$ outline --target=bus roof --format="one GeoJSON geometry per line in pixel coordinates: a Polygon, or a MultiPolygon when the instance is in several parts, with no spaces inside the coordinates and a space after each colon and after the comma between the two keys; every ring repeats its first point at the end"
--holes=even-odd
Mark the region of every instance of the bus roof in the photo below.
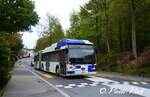
{"type": "Polygon", "coordinates": [[[42,49],[42,53],[45,53],[55,51],[55,49],[60,49],[66,46],[67,45],[71,44],[78,45],[78,44],[83,45],[81,44],[85,45],[83,44],[87,45],[85,44],[90,45],[94,44],[88,41],[89,40],[85,40],[71,39],[64,39],[60,40],[56,43],[55,43],[48,47],[43,50],[42,49]]]}
{"type": "Polygon", "coordinates": [[[92,43],[87,40],[83,40],[73,39],[63,39],[57,42],[57,47],[55,48],[59,48],[66,45],[73,44],[77,45],[78,44],[94,44],[92,43]]]}

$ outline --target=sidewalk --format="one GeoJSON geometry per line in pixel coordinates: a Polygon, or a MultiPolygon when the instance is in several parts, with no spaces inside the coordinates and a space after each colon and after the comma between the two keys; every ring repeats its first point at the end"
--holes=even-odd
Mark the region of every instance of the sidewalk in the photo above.
{"type": "Polygon", "coordinates": [[[63,97],[59,92],[52,87],[49,86],[41,80],[39,79],[30,72],[25,69],[22,65],[15,65],[15,66],[12,72],[12,77],[7,86],[4,93],[3,97],[63,97]]]}
{"type": "Polygon", "coordinates": [[[115,78],[117,78],[127,80],[136,81],[140,81],[149,82],[150,84],[150,78],[141,77],[135,76],[125,75],[117,73],[109,72],[103,72],[97,71],[96,76],[101,77],[115,78]]]}

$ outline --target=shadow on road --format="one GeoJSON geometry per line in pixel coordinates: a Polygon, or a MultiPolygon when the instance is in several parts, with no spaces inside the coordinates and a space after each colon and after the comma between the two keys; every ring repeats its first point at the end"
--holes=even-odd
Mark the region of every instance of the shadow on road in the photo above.
{"type": "Polygon", "coordinates": [[[74,79],[81,79],[88,78],[88,76],[79,75],[77,76],[64,76],[63,78],[71,80],[74,79]]]}

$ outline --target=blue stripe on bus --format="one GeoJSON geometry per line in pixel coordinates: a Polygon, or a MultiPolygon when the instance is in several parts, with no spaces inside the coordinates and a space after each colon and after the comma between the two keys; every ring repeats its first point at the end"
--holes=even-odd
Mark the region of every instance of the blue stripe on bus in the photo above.
{"type": "Polygon", "coordinates": [[[95,66],[93,65],[89,65],[88,68],[88,72],[95,72],[96,70],[95,66]]]}
{"type": "Polygon", "coordinates": [[[83,41],[85,40],[81,40],[71,39],[63,39],[57,42],[57,47],[56,48],[58,49],[63,46],[70,44],[88,44],[83,41]]]}
{"type": "Polygon", "coordinates": [[[67,74],[74,74],[76,72],[74,71],[67,71],[67,74]]]}
{"type": "Polygon", "coordinates": [[[76,69],[80,69],[81,67],[81,65],[76,65],[75,67],[76,69]]]}

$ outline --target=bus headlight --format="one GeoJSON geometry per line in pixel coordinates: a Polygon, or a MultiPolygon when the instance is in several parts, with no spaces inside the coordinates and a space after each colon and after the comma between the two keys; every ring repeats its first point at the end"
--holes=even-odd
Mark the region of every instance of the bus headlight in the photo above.
{"type": "Polygon", "coordinates": [[[67,65],[67,70],[73,70],[74,68],[74,66],[70,64],[67,65]]]}

